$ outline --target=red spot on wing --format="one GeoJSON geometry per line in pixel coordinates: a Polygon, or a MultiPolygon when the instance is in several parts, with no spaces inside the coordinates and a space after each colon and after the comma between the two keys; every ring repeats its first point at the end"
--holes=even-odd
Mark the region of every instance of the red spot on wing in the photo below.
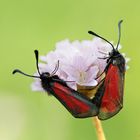
{"type": "Polygon", "coordinates": [[[85,103],[84,100],[78,95],[76,91],[75,91],[70,88],[64,86],[56,82],[55,82],[53,86],[53,90],[56,98],[71,112],[74,116],[78,114],[88,114],[90,112],[90,108],[91,108],[86,101],[85,103]]]}

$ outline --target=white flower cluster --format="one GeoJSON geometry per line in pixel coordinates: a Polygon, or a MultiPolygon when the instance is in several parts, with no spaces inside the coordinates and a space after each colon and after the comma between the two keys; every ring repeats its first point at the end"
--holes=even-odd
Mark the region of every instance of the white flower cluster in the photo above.
{"type": "MultiPolygon", "coordinates": [[[[112,47],[106,42],[105,42],[99,38],[96,37],[91,40],[87,40],[79,41],[78,40],[71,42],[67,39],[56,43],[56,48],[55,50],[50,52],[45,56],[40,56],[40,60],[43,62],[39,64],[39,68],[41,72],[47,72],[52,73],[56,66],[59,59],[59,67],[57,72],[56,73],[59,77],[65,81],[74,81],[72,82],[67,82],[68,85],[74,89],[77,90],[77,85],[84,86],[88,86],[93,87],[97,85],[99,81],[95,79],[103,72],[106,65],[106,59],[100,59],[106,57],[110,54],[108,53],[112,51],[112,47]]],[[[37,91],[42,91],[43,89],[41,85],[40,79],[35,79],[35,81],[32,85],[32,90],[37,91]]],[[[37,75],[37,74],[38,73],[34,74],[37,75]]]]}

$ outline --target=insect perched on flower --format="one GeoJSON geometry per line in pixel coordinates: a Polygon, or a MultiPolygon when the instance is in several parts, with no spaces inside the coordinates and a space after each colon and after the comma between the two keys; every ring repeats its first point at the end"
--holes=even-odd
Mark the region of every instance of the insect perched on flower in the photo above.
{"type": "Polygon", "coordinates": [[[13,74],[17,73],[17,72],[26,76],[36,78],[41,80],[41,84],[43,89],[49,93],[51,95],[55,96],[66,108],[74,117],[79,118],[91,117],[97,115],[99,106],[98,103],[99,102],[93,102],[85,96],[74,90],[67,85],[66,82],[61,79],[56,75],[55,74],[59,67],[59,60],[57,65],[52,73],[47,72],[41,73],[38,66],[38,52],[39,51],[35,50],[36,62],[36,64],[39,76],[37,76],[29,75],[23,72],[18,69],[15,69],[13,72],[13,74]]]}
{"type": "Polygon", "coordinates": [[[96,94],[102,95],[102,97],[99,111],[98,118],[102,120],[108,119],[116,114],[122,109],[123,105],[123,99],[124,85],[125,67],[125,63],[126,65],[125,59],[122,55],[118,50],[118,47],[120,43],[121,31],[121,26],[122,20],[118,22],[119,33],[119,37],[118,42],[116,48],[108,41],[102,37],[91,31],[89,31],[89,33],[98,37],[104,40],[110,44],[112,46],[112,50],[107,57],[101,59],[107,59],[107,64],[104,71],[105,73],[105,77],[99,87],[96,94]]]}
{"type": "Polygon", "coordinates": [[[120,25],[122,21],[119,21],[119,38],[118,43],[116,49],[114,48],[113,44],[102,37],[93,32],[89,31],[89,33],[98,36],[90,41],[85,40],[81,42],[75,41],[71,43],[67,40],[60,42],[56,44],[56,51],[51,51],[48,55],[40,57],[40,59],[45,62],[38,64],[38,52],[39,51],[35,50],[37,73],[34,75],[29,75],[17,69],[13,71],[13,74],[17,73],[17,72],[27,76],[35,78],[35,82],[32,85],[32,89],[38,91],[47,91],[51,95],[55,96],[75,118],[85,118],[94,116],[98,116],[99,119],[104,120],[109,118],[116,114],[122,108],[123,98],[123,89],[124,77],[125,69],[126,65],[125,58],[119,53],[118,48],[120,48],[120,25]],[[85,91],[90,91],[88,92],[82,93],[85,91]],[[101,41],[104,40],[105,42],[101,41]]]}

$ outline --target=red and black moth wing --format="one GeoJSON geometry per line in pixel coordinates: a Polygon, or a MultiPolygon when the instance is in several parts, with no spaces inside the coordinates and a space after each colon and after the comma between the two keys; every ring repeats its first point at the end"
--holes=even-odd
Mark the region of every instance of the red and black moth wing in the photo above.
{"type": "Polygon", "coordinates": [[[116,58],[110,62],[106,71],[106,75],[104,81],[100,87],[99,88],[96,94],[102,94],[102,97],[99,112],[98,117],[100,120],[104,120],[108,119],[112,117],[116,114],[122,109],[123,105],[123,97],[124,85],[125,67],[125,61],[122,55],[121,55],[117,58],[116,58]]]}
{"type": "MultiPolygon", "coordinates": [[[[107,42],[107,43],[111,45],[112,49],[112,50],[108,55],[110,56],[102,58],[103,59],[107,59],[107,66],[106,66],[104,71],[105,75],[105,77],[103,81],[99,87],[96,93],[95,97],[99,95],[102,97],[100,101],[100,107],[98,117],[101,120],[105,120],[110,118],[119,112],[123,106],[123,95],[124,85],[125,67],[125,60],[118,50],[119,44],[120,44],[121,30],[121,24],[123,21],[124,20],[120,20],[118,23],[119,35],[118,42],[116,48],[114,48],[113,44],[101,36],[95,33],[96,32],[89,31],[88,33],[100,38],[107,42]]],[[[94,98],[93,101],[94,103],[94,98]]]]}
{"type": "Polygon", "coordinates": [[[51,92],[51,94],[55,96],[65,107],[74,117],[79,118],[85,118],[94,116],[98,115],[99,111],[99,107],[98,102],[96,105],[96,102],[94,103],[89,99],[85,96],[72,89],[69,87],[58,82],[53,82],[53,87],[52,85],[49,91],[51,92]]]}
{"type": "Polygon", "coordinates": [[[39,78],[41,82],[42,88],[50,94],[56,97],[64,106],[74,117],[79,118],[85,118],[94,116],[98,115],[99,111],[99,104],[98,100],[96,103],[96,100],[93,102],[85,96],[74,90],[67,85],[66,82],[61,79],[56,75],[55,74],[58,69],[59,64],[59,60],[58,63],[58,64],[54,70],[51,74],[47,72],[43,73],[40,72],[38,64],[38,52],[39,51],[35,50],[36,63],[37,69],[39,76],[35,76],[27,74],[18,69],[15,69],[13,72],[13,74],[18,73],[22,74],[26,76],[35,78],[39,78]]]}

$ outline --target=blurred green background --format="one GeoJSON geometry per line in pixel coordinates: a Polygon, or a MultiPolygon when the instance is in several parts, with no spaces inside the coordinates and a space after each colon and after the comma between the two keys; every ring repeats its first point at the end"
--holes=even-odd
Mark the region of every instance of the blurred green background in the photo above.
{"type": "Polygon", "coordinates": [[[73,118],[67,111],[54,97],[50,97],[40,92],[31,92],[30,85],[33,80],[29,78],[19,75],[13,76],[11,73],[14,68],[19,68],[26,72],[31,74],[36,71],[33,49],[38,49],[42,55],[55,48],[55,43],[61,40],[68,38],[71,40],[77,40],[89,39],[93,38],[86,32],[90,29],[102,35],[109,40],[113,40],[117,43],[118,33],[117,24],[120,19],[124,19],[122,26],[122,34],[121,43],[123,47],[121,51],[126,53],[131,59],[129,64],[130,68],[126,74],[125,88],[124,107],[120,113],[111,119],[103,122],[102,121],[107,140],[140,140],[140,92],[139,87],[140,57],[140,41],[139,37],[140,31],[140,0],[113,0],[70,0],[37,0],[1,0],[0,3],[0,140],[79,140],[97,140],[95,130],[91,118],[82,120],[73,118]]]}

